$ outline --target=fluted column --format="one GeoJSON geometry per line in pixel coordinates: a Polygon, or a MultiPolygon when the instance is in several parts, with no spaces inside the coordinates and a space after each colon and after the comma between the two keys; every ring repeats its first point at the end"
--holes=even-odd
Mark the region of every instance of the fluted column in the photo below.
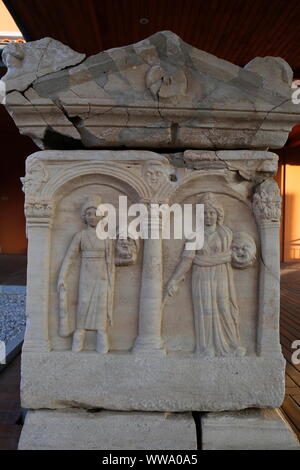
{"type": "Polygon", "coordinates": [[[162,246],[161,229],[161,218],[158,213],[155,218],[152,218],[151,225],[151,233],[150,230],[150,219],[144,220],[144,230],[148,230],[149,238],[144,240],[143,264],[139,308],[139,320],[138,335],[135,345],[135,351],[162,349],[161,327],[162,319],[162,300],[163,278],[162,246]]]}
{"type": "Polygon", "coordinates": [[[259,355],[263,355],[270,354],[281,351],[279,332],[280,300],[280,229],[281,199],[279,189],[277,183],[271,178],[265,181],[258,186],[254,195],[253,202],[253,208],[260,234],[261,248],[260,265],[259,288],[259,311],[258,322],[257,351],[259,355]]]}
{"type": "Polygon", "coordinates": [[[27,320],[25,339],[23,350],[35,352],[46,352],[50,350],[48,334],[48,316],[49,294],[50,245],[50,241],[52,217],[52,206],[48,203],[35,203],[33,204],[26,204],[25,209],[27,224],[28,250],[27,283],[26,312],[27,320]]]}

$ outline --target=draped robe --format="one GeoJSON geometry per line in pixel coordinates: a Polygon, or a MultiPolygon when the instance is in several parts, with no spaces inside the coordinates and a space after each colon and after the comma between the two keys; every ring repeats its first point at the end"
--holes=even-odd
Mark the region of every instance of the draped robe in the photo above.
{"type": "Polygon", "coordinates": [[[197,251],[189,250],[184,250],[183,255],[193,259],[192,278],[192,292],[195,321],[197,344],[201,352],[213,352],[219,355],[226,355],[240,347],[239,326],[238,328],[239,316],[239,309],[237,304],[235,288],[231,263],[231,245],[233,236],[231,230],[227,227],[223,225],[217,225],[215,231],[205,233],[203,249],[197,251]]]}

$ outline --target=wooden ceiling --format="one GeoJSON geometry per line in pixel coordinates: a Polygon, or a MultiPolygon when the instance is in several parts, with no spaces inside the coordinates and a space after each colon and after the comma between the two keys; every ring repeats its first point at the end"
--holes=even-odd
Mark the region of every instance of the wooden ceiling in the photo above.
{"type": "MultiPolygon", "coordinates": [[[[270,55],[283,57],[292,67],[296,78],[300,78],[300,0],[25,0],[3,0],[22,32],[26,40],[35,40],[48,36],[52,37],[68,45],[77,51],[91,55],[100,51],[133,43],[143,39],[160,30],[171,30],[179,35],[182,39],[196,47],[239,65],[243,66],[254,57],[270,55]],[[140,23],[141,17],[150,20],[145,24],[140,23]]],[[[14,138],[24,145],[28,143],[29,138],[20,135],[4,107],[0,106],[0,135],[2,140],[14,138]]],[[[299,161],[298,150],[300,146],[300,124],[295,126],[283,151],[293,150],[299,161]]],[[[0,78],[7,70],[0,66],[0,78]]]]}
{"type": "Polygon", "coordinates": [[[41,0],[3,0],[27,40],[36,40],[46,36],[50,36],[70,46],[75,50],[91,55],[102,50],[134,43],[160,30],[171,30],[179,35],[182,39],[196,47],[242,66],[256,56],[274,55],[282,57],[290,63],[296,75],[300,77],[300,0],[41,0]],[[141,25],[140,18],[147,18],[149,22],[141,25]]]}

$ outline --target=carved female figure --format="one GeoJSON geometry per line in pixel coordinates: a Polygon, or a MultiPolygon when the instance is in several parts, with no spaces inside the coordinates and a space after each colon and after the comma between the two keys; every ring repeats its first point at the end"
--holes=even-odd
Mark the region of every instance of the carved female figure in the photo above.
{"type": "Polygon", "coordinates": [[[60,297],[60,336],[68,336],[73,333],[72,350],[78,352],[83,349],[86,332],[90,330],[97,332],[97,338],[96,351],[101,352],[109,352],[109,343],[107,331],[112,321],[114,282],[114,262],[113,243],[111,239],[102,240],[97,237],[96,230],[97,225],[101,218],[96,215],[97,208],[102,200],[96,197],[87,201],[82,208],[81,215],[87,227],[83,230],[75,234],[66,254],[60,270],[58,281],[58,289],[60,297]],[[70,317],[68,310],[67,293],[67,275],[73,261],[77,256],[81,256],[77,310],[75,324],[70,317]]]}
{"type": "Polygon", "coordinates": [[[233,234],[230,228],[223,224],[224,210],[211,193],[206,193],[200,202],[204,203],[204,244],[201,250],[190,250],[184,249],[181,260],[167,286],[167,293],[171,296],[177,292],[180,281],[184,279],[186,273],[192,266],[192,292],[195,320],[197,342],[201,353],[208,356],[233,354],[239,356],[243,356],[246,350],[240,344],[239,325],[239,308],[237,303],[236,294],[231,263],[232,259],[232,246],[233,234]]]}

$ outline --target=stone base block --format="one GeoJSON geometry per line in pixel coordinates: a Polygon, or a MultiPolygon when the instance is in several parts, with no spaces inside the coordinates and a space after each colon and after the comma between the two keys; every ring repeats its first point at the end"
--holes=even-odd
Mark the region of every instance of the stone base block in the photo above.
{"type": "Polygon", "coordinates": [[[82,409],[72,410],[44,410],[28,411],[19,443],[19,450],[193,450],[197,449],[197,441],[195,424],[191,413],[174,413],[170,414],[145,412],[119,412],[101,411],[94,413],[82,409]]]}
{"type": "Polygon", "coordinates": [[[262,410],[251,409],[235,412],[209,413],[201,417],[202,435],[202,450],[300,450],[300,445],[293,431],[283,416],[279,409],[262,410]]]}
{"type": "Polygon", "coordinates": [[[61,409],[70,407],[87,408],[102,408],[115,411],[180,412],[200,411],[211,412],[249,408],[278,408],[284,399],[284,375],[285,361],[281,354],[264,357],[251,356],[243,357],[198,357],[194,354],[180,355],[166,355],[161,351],[144,354],[120,354],[116,353],[102,354],[92,352],[82,353],[74,353],[70,351],[42,353],[25,352],[23,348],[22,359],[22,407],[30,409],[61,409]]]}

